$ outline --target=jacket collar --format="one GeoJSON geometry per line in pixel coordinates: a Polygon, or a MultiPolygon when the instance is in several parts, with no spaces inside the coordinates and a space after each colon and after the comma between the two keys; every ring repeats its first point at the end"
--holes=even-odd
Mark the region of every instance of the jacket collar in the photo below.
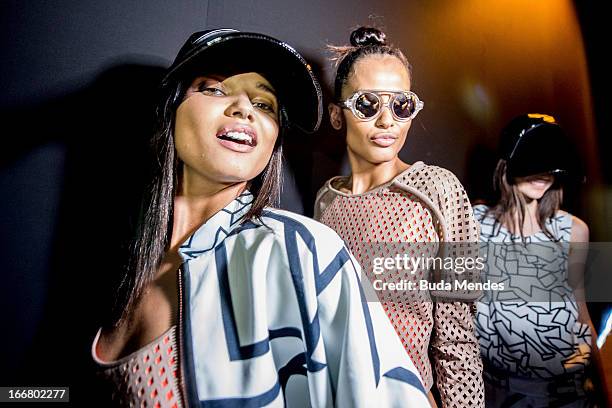
{"type": "Polygon", "coordinates": [[[179,252],[184,262],[196,258],[204,253],[213,249],[221,242],[225,239],[230,232],[239,225],[242,219],[250,209],[254,199],[253,194],[246,190],[198,228],[179,248],[179,252]]]}

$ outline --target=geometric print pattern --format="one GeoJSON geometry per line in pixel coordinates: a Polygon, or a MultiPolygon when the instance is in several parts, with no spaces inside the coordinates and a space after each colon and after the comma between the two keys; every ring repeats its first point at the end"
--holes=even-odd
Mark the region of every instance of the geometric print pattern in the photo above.
{"type": "Polygon", "coordinates": [[[390,406],[427,406],[427,399],[418,372],[404,352],[379,304],[369,305],[359,283],[360,268],[337,235],[326,227],[310,219],[283,210],[265,209],[260,219],[240,223],[254,199],[250,192],[245,192],[196,231],[179,250],[184,260],[181,284],[184,292],[182,308],[184,312],[182,345],[184,352],[184,383],[188,400],[198,399],[201,407],[264,406],[370,406],[375,403],[390,406]]]}
{"type": "Polygon", "coordinates": [[[591,334],[589,326],[578,321],[578,307],[567,277],[568,251],[571,232],[571,214],[560,211],[545,223],[545,227],[555,238],[554,243],[541,231],[525,238],[527,245],[521,243],[521,237],[511,233],[487,212],[488,207],[480,205],[474,207],[476,218],[481,222],[481,242],[490,244],[483,246],[487,255],[484,272],[488,279],[505,283],[504,291],[486,291],[477,305],[476,326],[483,358],[490,368],[522,378],[550,379],[567,374],[581,375],[589,363],[591,351],[591,334]]]}

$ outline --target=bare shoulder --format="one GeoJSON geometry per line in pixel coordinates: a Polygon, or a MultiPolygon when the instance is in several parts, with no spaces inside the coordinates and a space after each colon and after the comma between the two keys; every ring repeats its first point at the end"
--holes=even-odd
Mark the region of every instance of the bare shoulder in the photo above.
{"type": "Polygon", "coordinates": [[[570,237],[571,242],[589,242],[589,229],[587,224],[582,220],[574,215],[570,215],[572,218],[571,239],[570,237]]]}

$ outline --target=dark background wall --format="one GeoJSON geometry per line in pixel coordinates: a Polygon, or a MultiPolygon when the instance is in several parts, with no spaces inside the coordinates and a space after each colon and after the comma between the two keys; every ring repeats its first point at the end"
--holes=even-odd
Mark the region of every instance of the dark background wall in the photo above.
{"type": "MultiPolygon", "coordinates": [[[[610,240],[612,232],[610,142],[607,136],[610,124],[603,88],[608,88],[609,63],[603,61],[603,7],[592,2],[548,1],[368,1],[195,1],[131,1],[113,2],[56,0],[52,2],[4,0],[0,6],[0,116],[2,120],[2,145],[0,152],[0,305],[3,312],[3,334],[0,338],[0,385],[69,384],[74,398],[87,398],[87,380],[82,374],[89,364],[89,347],[118,276],[122,248],[134,220],[146,166],[144,148],[150,132],[155,85],[185,39],[192,31],[223,26],[272,34],[292,44],[312,62],[327,87],[334,73],[324,50],[326,43],[345,44],[352,27],[373,22],[385,29],[390,39],[404,50],[413,65],[413,88],[427,104],[412,126],[402,157],[409,162],[420,160],[446,167],[458,174],[473,199],[488,198],[497,135],[504,123],[516,114],[533,111],[554,114],[569,133],[588,178],[586,185],[571,188],[566,196],[567,208],[590,223],[593,240],[610,240]]],[[[282,206],[311,216],[314,195],[324,180],[346,170],[343,139],[325,124],[315,137],[294,139],[287,147],[288,167],[282,206]]]]}

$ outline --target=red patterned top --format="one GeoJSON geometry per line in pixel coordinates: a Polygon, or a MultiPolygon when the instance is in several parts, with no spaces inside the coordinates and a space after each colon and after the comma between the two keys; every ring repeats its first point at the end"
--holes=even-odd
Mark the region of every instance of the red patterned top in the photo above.
{"type": "MultiPolygon", "coordinates": [[[[318,193],[315,208],[315,218],[334,229],[344,240],[366,273],[371,272],[374,259],[404,254],[411,256],[436,257],[440,241],[478,241],[478,230],[467,196],[455,176],[447,170],[417,162],[390,182],[362,194],[345,193],[339,189],[349,183],[347,177],[334,177],[318,193]]],[[[444,407],[484,406],[482,367],[477,340],[474,334],[472,302],[433,302],[428,291],[383,290],[376,293],[409,355],[422,376],[425,388],[430,389],[433,383],[432,365],[428,351],[431,345],[439,392],[444,407]]],[[[386,282],[417,282],[427,278],[428,270],[422,268],[415,271],[403,270],[392,270],[387,274],[376,276],[386,282]]]]}
{"type": "Polygon", "coordinates": [[[178,363],[177,344],[175,332],[177,326],[172,326],[169,330],[146,346],[118,360],[111,362],[102,361],[97,354],[97,345],[101,331],[99,331],[92,345],[92,357],[99,367],[101,377],[110,383],[113,390],[113,402],[122,407],[180,408],[182,406],[180,390],[178,383],[178,363]]]}

